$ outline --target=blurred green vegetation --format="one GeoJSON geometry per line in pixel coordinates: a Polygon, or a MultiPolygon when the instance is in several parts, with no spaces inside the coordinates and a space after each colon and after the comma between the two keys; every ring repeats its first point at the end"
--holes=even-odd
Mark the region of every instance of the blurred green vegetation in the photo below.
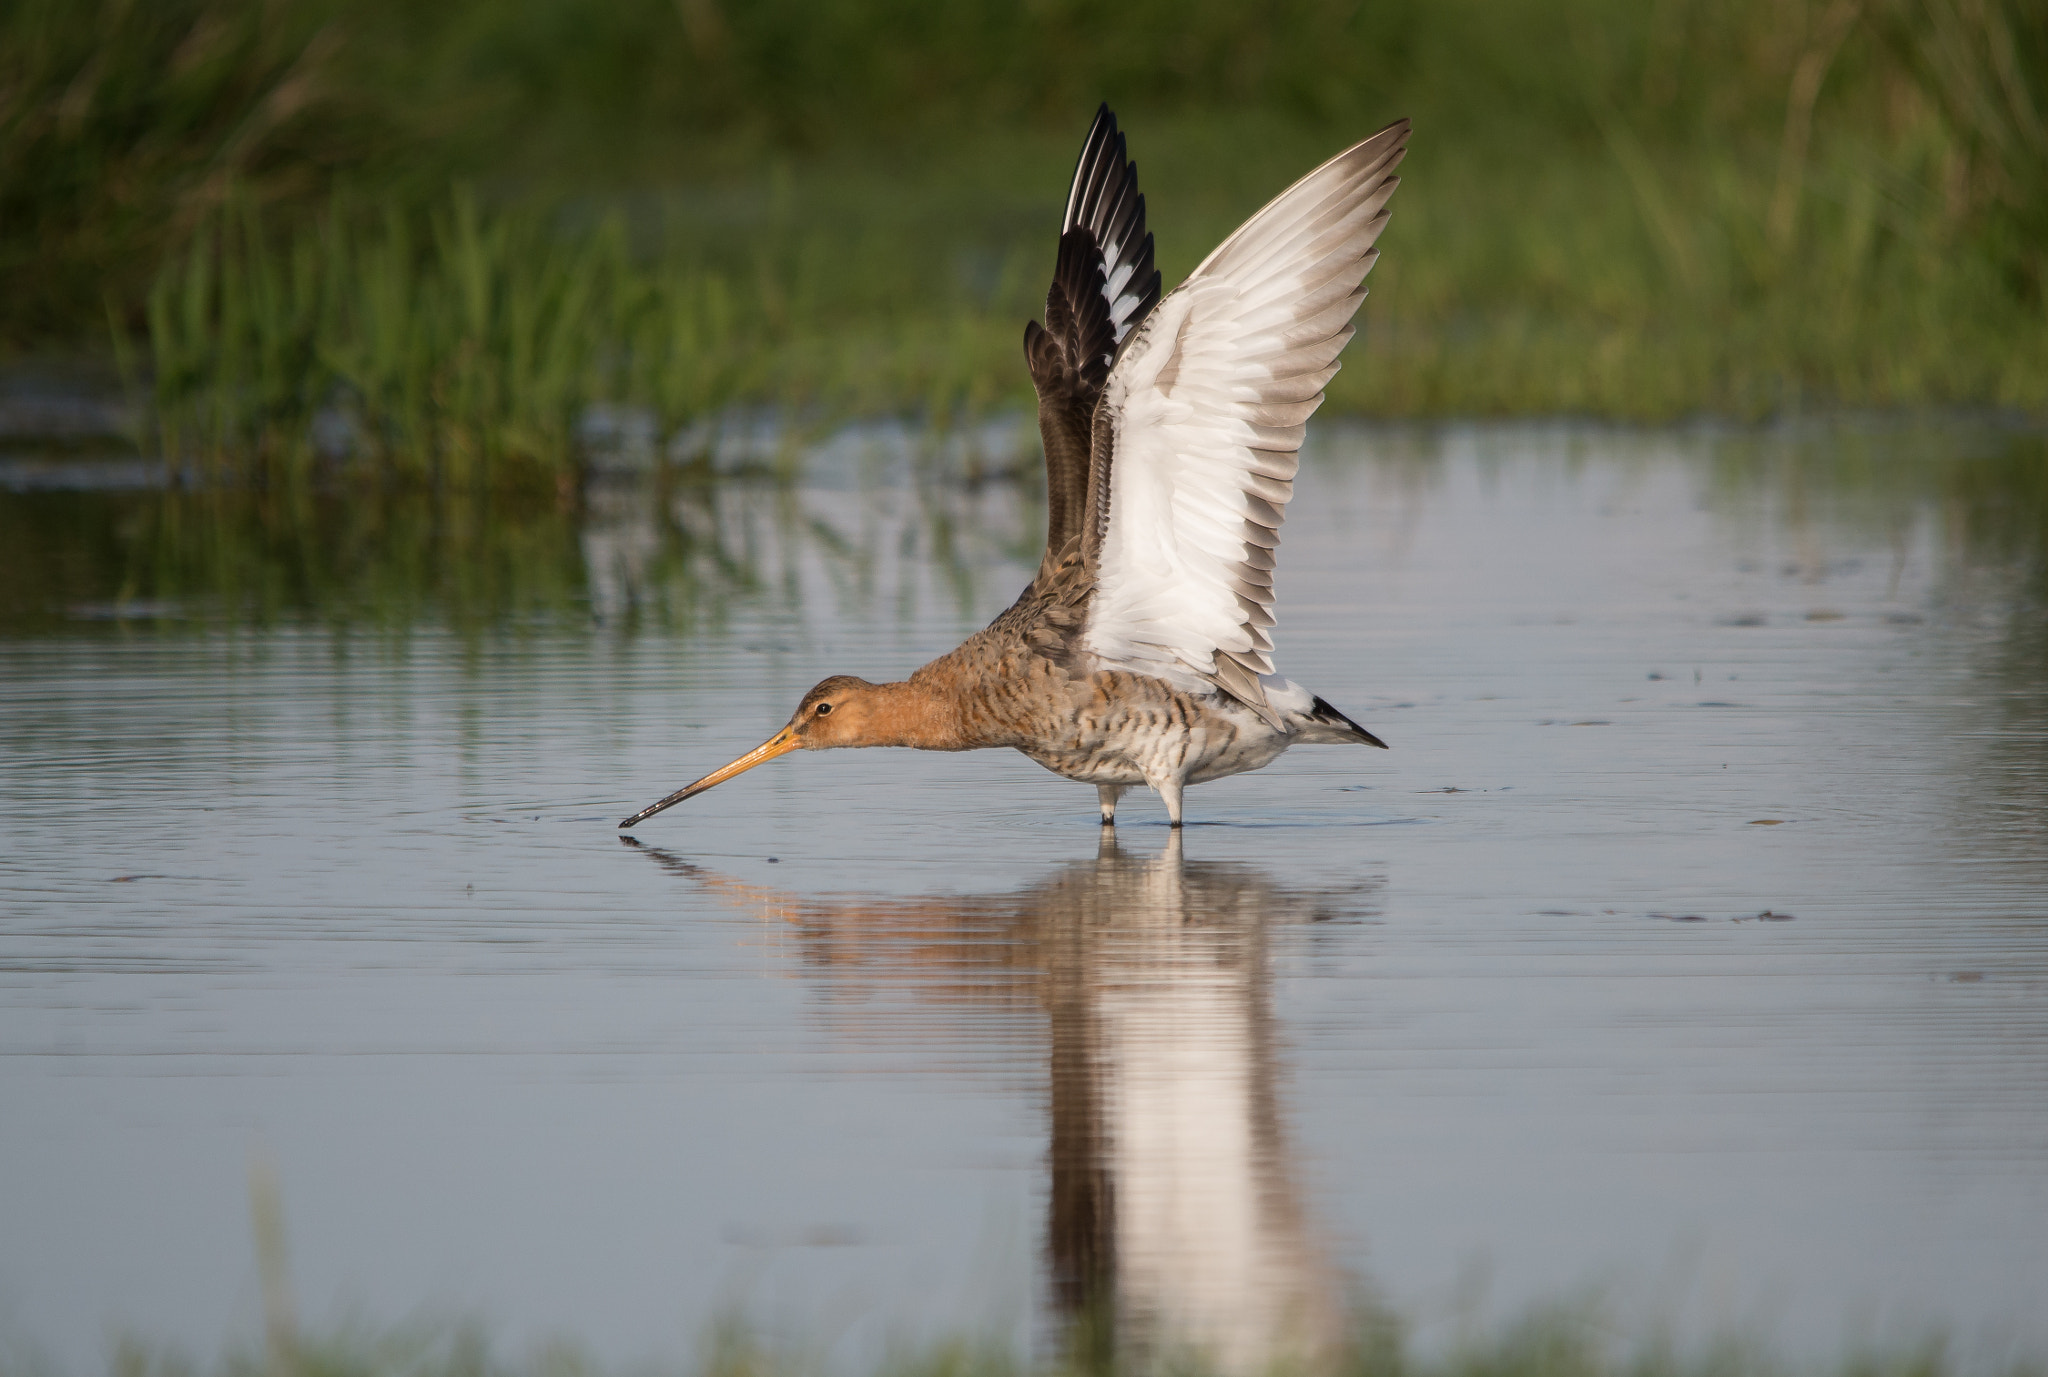
{"type": "Polygon", "coordinates": [[[417,213],[392,205],[365,219],[343,198],[292,234],[274,235],[259,208],[241,201],[209,221],[155,283],[147,299],[148,357],[162,445],[208,469],[245,470],[252,462],[299,477],[318,466],[314,413],[328,409],[330,442],[385,477],[457,485],[561,475],[574,460],[576,423],[594,401],[624,402],[651,409],[662,435],[737,403],[825,406],[841,416],[915,408],[935,418],[977,413],[1014,393],[1019,326],[1030,305],[1022,253],[988,265],[993,282],[947,273],[905,295],[897,287],[920,276],[919,245],[872,222],[849,236],[773,211],[749,249],[725,251],[689,211],[657,203],[565,232],[556,219],[520,206],[485,211],[470,187],[417,213]]]}
{"type": "MultiPolygon", "coordinates": [[[[1330,1377],[1947,1377],[1967,1371],[1994,1372],[2000,1377],[2041,1377],[2039,1364],[2017,1357],[1996,1368],[1961,1362],[1938,1340],[1873,1347],[1833,1361],[1790,1361],[1757,1339],[1731,1338],[1683,1347],[1665,1339],[1630,1344],[1618,1339],[1614,1320],[1589,1303],[1541,1308],[1516,1323],[1494,1326],[1466,1323],[1452,1340],[1423,1351],[1384,1307],[1362,1301],[1355,1307],[1353,1337],[1337,1361],[1322,1370],[1330,1377]]],[[[383,1377],[599,1377],[604,1369],[576,1348],[557,1341],[519,1360],[505,1357],[475,1328],[419,1323],[379,1331],[360,1326],[315,1339],[273,1340],[266,1351],[235,1353],[208,1370],[130,1340],[114,1356],[113,1377],[383,1377]]],[[[878,1377],[1112,1377],[1119,1371],[1169,1371],[1197,1377],[1213,1370],[1190,1355],[1154,1362],[1079,1340],[1065,1353],[1035,1362],[1021,1360],[1006,1344],[954,1340],[924,1343],[865,1369],[878,1377]]],[[[694,1364],[636,1370],[704,1377],[805,1377],[832,1369],[800,1348],[771,1343],[741,1321],[729,1320],[713,1328],[694,1364]]]]}
{"type": "Polygon", "coordinates": [[[355,461],[380,474],[454,481],[571,466],[574,418],[593,400],[647,405],[669,426],[733,402],[954,415],[1027,398],[1016,336],[1044,287],[1067,171],[1095,101],[1111,100],[1132,139],[1169,283],[1266,197],[1334,149],[1405,113],[1419,130],[1360,336],[1332,393],[1333,409],[1393,415],[1573,412],[1652,418],[1703,410],[1746,416],[1834,406],[2048,405],[2048,12],[2038,0],[1453,0],[1421,8],[1371,0],[991,5],[921,0],[449,0],[7,0],[0,19],[0,333],[13,351],[89,346],[111,328],[152,388],[170,447],[221,462],[304,468],[321,408],[353,417],[355,461]]]}

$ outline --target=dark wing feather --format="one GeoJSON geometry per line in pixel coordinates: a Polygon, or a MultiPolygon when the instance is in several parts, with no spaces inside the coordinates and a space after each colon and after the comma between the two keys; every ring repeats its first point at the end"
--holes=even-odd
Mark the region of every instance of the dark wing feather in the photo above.
{"type": "Polygon", "coordinates": [[[1066,545],[1081,533],[1090,465],[1092,415],[1120,346],[1159,299],[1160,283],[1134,164],[1130,162],[1113,113],[1101,106],[1077,164],[1066,207],[1053,283],[1047,297],[1045,324],[1027,324],[1024,349],[1039,399],[1039,420],[1047,461],[1048,517],[1047,562],[1057,563],[1066,545]]]}

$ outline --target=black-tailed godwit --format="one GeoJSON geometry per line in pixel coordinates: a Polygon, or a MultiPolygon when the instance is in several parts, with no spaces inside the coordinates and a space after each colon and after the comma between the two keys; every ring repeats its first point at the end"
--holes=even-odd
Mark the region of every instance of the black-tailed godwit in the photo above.
{"type": "Polygon", "coordinates": [[[806,693],[786,727],[758,748],[621,822],[623,829],[790,750],[889,745],[948,751],[1009,746],[1063,777],[1096,785],[1104,825],[1126,787],[1149,784],[1179,827],[1184,787],[1263,767],[1294,744],[1385,744],[1319,697],[1277,674],[1271,661],[1275,552],[1305,430],[1350,338],[1411,126],[1402,119],[1316,168],[1248,219],[1163,300],[1135,168],[1106,105],[1087,137],[1068,198],[1045,322],[1027,325],[1024,348],[1037,391],[1048,482],[1047,546],[1032,585],[986,629],[897,683],[833,675],[806,693]]]}

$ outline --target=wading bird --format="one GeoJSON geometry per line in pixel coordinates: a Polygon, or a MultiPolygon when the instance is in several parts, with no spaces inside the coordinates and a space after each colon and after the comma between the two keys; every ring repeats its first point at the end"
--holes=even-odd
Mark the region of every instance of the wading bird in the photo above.
{"type": "Polygon", "coordinates": [[[758,748],[621,822],[625,829],[764,762],[800,748],[899,746],[948,751],[1011,746],[1060,776],[1096,785],[1105,826],[1126,787],[1149,784],[1179,827],[1184,787],[1263,767],[1294,744],[1385,744],[1319,697],[1275,673],[1270,658],[1275,552],[1305,430],[1352,332],[1410,129],[1402,119],[1311,171],[1236,230],[1163,300],[1135,172],[1113,116],[1104,105],[1087,137],[1069,194],[1045,319],[1024,332],[1047,465],[1048,539],[1037,576],[1013,605],[958,648],[893,684],[833,675],[806,693],[786,727],[758,748]]]}

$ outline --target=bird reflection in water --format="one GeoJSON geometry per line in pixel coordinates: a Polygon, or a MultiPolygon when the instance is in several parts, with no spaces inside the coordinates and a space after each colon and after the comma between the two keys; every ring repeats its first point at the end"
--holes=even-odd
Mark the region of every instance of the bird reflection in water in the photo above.
{"type": "Polygon", "coordinates": [[[1127,854],[1105,828],[1098,855],[1008,894],[915,899],[812,897],[745,883],[624,840],[743,910],[789,925],[831,1008],[863,1021],[895,1003],[876,994],[908,993],[922,1012],[915,1031],[929,1036],[933,1003],[952,1012],[946,1032],[1050,1044],[1050,1184],[1046,1252],[1055,1322],[1082,1364],[1151,1369],[1185,1356],[1225,1375],[1328,1367],[1345,1339],[1346,1285],[1306,1215],[1282,1120],[1269,946],[1274,927],[1362,914],[1374,884],[1343,892],[1287,890],[1250,865],[1184,861],[1178,830],[1158,855],[1127,854]]]}

